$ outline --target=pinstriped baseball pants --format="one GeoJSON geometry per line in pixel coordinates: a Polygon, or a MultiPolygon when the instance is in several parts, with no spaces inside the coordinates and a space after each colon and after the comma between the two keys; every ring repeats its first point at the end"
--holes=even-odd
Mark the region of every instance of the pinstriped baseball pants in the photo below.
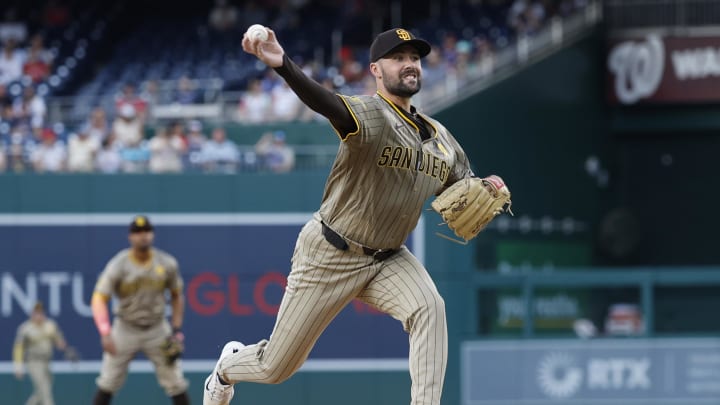
{"type": "Polygon", "coordinates": [[[440,405],[447,358],[447,331],[444,302],[427,271],[405,246],[396,254],[382,262],[376,262],[371,257],[337,249],[328,243],[322,235],[320,222],[312,218],[300,233],[293,255],[291,271],[273,331],[269,339],[247,346],[238,352],[227,357],[220,364],[219,371],[222,378],[233,383],[242,381],[275,384],[285,381],[304,363],[318,338],[331,321],[352,299],[357,298],[401,321],[410,338],[410,351],[409,368],[412,382],[411,405],[440,405]]]}

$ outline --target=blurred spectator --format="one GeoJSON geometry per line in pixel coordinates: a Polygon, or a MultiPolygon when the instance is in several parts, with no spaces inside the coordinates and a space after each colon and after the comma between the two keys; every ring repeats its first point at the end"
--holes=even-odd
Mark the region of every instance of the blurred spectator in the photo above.
{"type": "Polygon", "coordinates": [[[7,40],[12,39],[18,43],[24,42],[27,38],[27,27],[26,23],[18,18],[16,8],[10,7],[5,12],[3,21],[0,24],[0,42],[5,43],[7,40]]]}
{"type": "Polygon", "coordinates": [[[16,125],[12,127],[7,139],[7,150],[8,166],[9,170],[18,173],[25,171],[28,167],[28,155],[33,148],[35,143],[31,137],[29,128],[25,125],[16,125]]]}
{"type": "Polygon", "coordinates": [[[243,95],[241,98],[239,108],[239,120],[245,123],[260,123],[268,121],[270,112],[271,103],[271,99],[270,95],[262,90],[261,83],[259,79],[254,79],[249,82],[247,91],[243,95]]]}
{"type": "Polygon", "coordinates": [[[116,139],[122,146],[131,145],[137,145],[143,137],[143,125],[141,119],[137,116],[136,111],[132,104],[127,103],[122,105],[119,111],[119,116],[113,121],[112,130],[116,137],[116,139]]]}
{"type": "Polygon", "coordinates": [[[200,159],[206,172],[235,173],[239,160],[239,151],[236,144],[232,141],[227,139],[225,130],[219,126],[213,129],[211,139],[204,144],[200,154],[200,159]]]}
{"type": "Polygon", "coordinates": [[[150,151],[147,147],[146,142],[140,141],[138,141],[120,146],[119,152],[121,160],[121,168],[124,173],[143,173],[147,171],[148,162],[150,158],[150,151]]]}
{"type": "Polygon", "coordinates": [[[303,104],[287,83],[284,80],[272,90],[271,95],[272,117],[274,121],[285,122],[296,120],[303,104]]]}
{"type": "Polygon", "coordinates": [[[120,113],[122,109],[125,105],[129,105],[134,108],[134,112],[143,122],[145,118],[147,107],[147,102],[136,94],[136,87],[131,83],[126,83],[123,87],[121,94],[116,99],[116,113],[120,113]]]}
{"type": "Polygon", "coordinates": [[[211,10],[209,16],[209,25],[214,29],[222,32],[232,30],[236,26],[238,18],[238,10],[234,5],[228,4],[227,0],[216,0],[215,5],[211,10]]]}
{"type": "Polygon", "coordinates": [[[120,172],[122,164],[122,159],[114,140],[114,136],[110,135],[103,140],[101,146],[96,155],[95,166],[100,173],[108,174],[120,172]]]}
{"type": "Polygon", "coordinates": [[[537,0],[530,2],[530,0],[515,0],[508,14],[508,23],[515,31],[519,35],[531,35],[536,33],[545,19],[545,8],[541,1],[537,0]]]}
{"type": "Polygon", "coordinates": [[[181,157],[185,149],[185,144],[181,136],[176,133],[172,133],[165,129],[159,129],[154,137],[150,139],[148,146],[150,151],[149,170],[153,173],[167,173],[172,172],[177,173],[182,171],[182,162],[181,157]]]}
{"type": "Polygon", "coordinates": [[[201,153],[204,146],[207,140],[203,131],[203,127],[201,122],[197,120],[192,120],[188,123],[187,146],[187,152],[185,155],[184,164],[186,167],[194,170],[202,168],[201,153]]]}
{"type": "Polygon", "coordinates": [[[446,33],[443,37],[441,48],[441,54],[445,65],[449,67],[455,66],[457,59],[457,40],[456,36],[452,33],[446,33]]]}
{"type": "Polygon", "coordinates": [[[295,159],[295,155],[294,150],[285,143],[285,133],[282,131],[275,131],[273,132],[266,132],[255,145],[255,149],[258,156],[263,167],[277,173],[288,172],[294,167],[295,159]]]}
{"type": "MultiPolygon", "coordinates": [[[[427,86],[430,87],[434,86],[444,80],[446,72],[445,66],[443,66],[442,54],[440,48],[433,46],[431,51],[424,60],[422,67],[423,87],[427,86]]],[[[372,84],[374,88],[375,84],[373,80],[372,84]]]]}
{"type": "Polygon", "coordinates": [[[340,54],[340,73],[344,79],[345,83],[352,84],[360,81],[366,76],[366,69],[357,61],[351,48],[347,47],[341,47],[340,54]]]}
{"type": "Polygon", "coordinates": [[[201,101],[200,93],[198,91],[194,82],[188,77],[184,75],[177,81],[177,87],[174,93],[173,98],[173,103],[184,104],[193,104],[200,103],[201,101]]]}
{"type": "Polygon", "coordinates": [[[17,48],[17,41],[9,37],[4,43],[3,49],[0,53],[0,84],[7,84],[20,79],[22,76],[25,59],[25,53],[17,48]]]}
{"type": "Polygon", "coordinates": [[[44,47],[44,37],[40,34],[36,34],[31,38],[31,42],[26,60],[23,67],[23,73],[32,79],[34,83],[38,83],[46,79],[50,73],[53,60],[53,54],[44,47]]]}
{"type": "Polygon", "coordinates": [[[189,151],[200,151],[207,140],[203,132],[203,127],[201,122],[197,120],[191,120],[188,124],[188,128],[187,143],[189,151]]]}
{"type": "Polygon", "coordinates": [[[57,138],[57,136],[52,129],[46,128],[42,130],[42,143],[37,146],[32,153],[31,160],[35,171],[40,173],[47,172],[60,172],[65,170],[67,154],[65,146],[57,138]]]}
{"type": "Polygon", "coordinates": [[[23,74],[27,76],[36,84],[45,80],[50,75],[50,65],[42,59],[39,50],[30,49],[26,60],[23,66],[23,74]]]}
{"type": "Polygon", "coordinates": [[[475,53],[474,59],[477,61],[479,73],[482,76],[486,76],[492,73],[494,69],[495,59],[492,43],[482,36],[473,38],[475,53]]]}
{"type": "Polygon", "coordinates": [[[69,172],[92,172],[94,168],[96,155],[100,147],[100,141],[90,136],[88,130],[81,130],[79,133],[70,135],[68,142],[68,160],[67,164],[69,172]]]}
{"type": "Polygon", "coordinates": [[[157,80],[151,79],[144,82],[142,88],[140,96],[141,99],[147,102],[149,108],[162,103],[159,84],[157,80]]]}
{"type": "Polygon", "coordinates": [[[16,119],[29,125],[33,128],[43,127],[47,111],[47,107],[44,99],[36,93],[34,86],[28,86],[24,88],[22,97],[15,100],[13,104],[13,113],[16,119]]]}
{"type": "Polygon", "coordinates": [[[106,116],[105,110],[101,107],[96,107],[91,113],[85,129],[89,136],[94,139],[99,143],[108,137],[110,130],[106,116]]]}

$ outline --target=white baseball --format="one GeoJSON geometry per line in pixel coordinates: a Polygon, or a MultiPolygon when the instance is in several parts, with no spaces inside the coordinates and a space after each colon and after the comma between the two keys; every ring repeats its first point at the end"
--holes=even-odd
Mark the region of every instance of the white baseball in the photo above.
{"type": "Polygon", "coordinates": [[[268,34],[267,30],[263,25],[257,24],[253,24],[247,29],[246,34],[248,38],[253,39],[258,38],[262,41],[266,41],[268,38],[268,34]]]}

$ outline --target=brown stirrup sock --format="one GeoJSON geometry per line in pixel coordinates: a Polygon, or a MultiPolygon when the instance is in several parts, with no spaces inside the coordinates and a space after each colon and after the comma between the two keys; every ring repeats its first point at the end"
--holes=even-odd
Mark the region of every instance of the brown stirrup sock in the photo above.
{"type": "Polygon", "coordinates": [[[95,396],[93,400],[93,405],[110,405],[113,394],[102,390],[98,389],[95,396]]]}
{"type": "Polygon", "coordinates": [[[188,405],[190,404],[189,399],[186,392],[183,392],[183,393],[176,395],[171,398],[173,403],[173,405],[188,405]]]}

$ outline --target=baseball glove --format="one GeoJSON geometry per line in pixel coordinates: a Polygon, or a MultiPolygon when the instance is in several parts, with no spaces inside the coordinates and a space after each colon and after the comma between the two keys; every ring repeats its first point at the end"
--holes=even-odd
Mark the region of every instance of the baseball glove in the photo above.
{"type": "Polygon", "coordinates": [[[511,193],[500,176],[492,175],[485,178],[464,178],[453,184],[435,198],[431,205],[434,210],[440,214],[447,225],[459,237],[463,239],[461,243],[465,244],[482,230],[498,215],[504,212],[509,212],[512,216],[511,205],[511,193]]]}
{"type": "Polygon", "coordinates": [[[172,364],[179,358],[180,358],[184,350],[184,344],[181,335],[174,334],[167,337],[163,345],[162,350],[168,364],[172,364]]]}
{"type": "Polygon", "coordinates": [[[80,359],[80,355],[76,348],[72,346],[68,346],[64,349],[63,353],[65,360],[70,361],[74,363],[79,361],[80,359]]]}

